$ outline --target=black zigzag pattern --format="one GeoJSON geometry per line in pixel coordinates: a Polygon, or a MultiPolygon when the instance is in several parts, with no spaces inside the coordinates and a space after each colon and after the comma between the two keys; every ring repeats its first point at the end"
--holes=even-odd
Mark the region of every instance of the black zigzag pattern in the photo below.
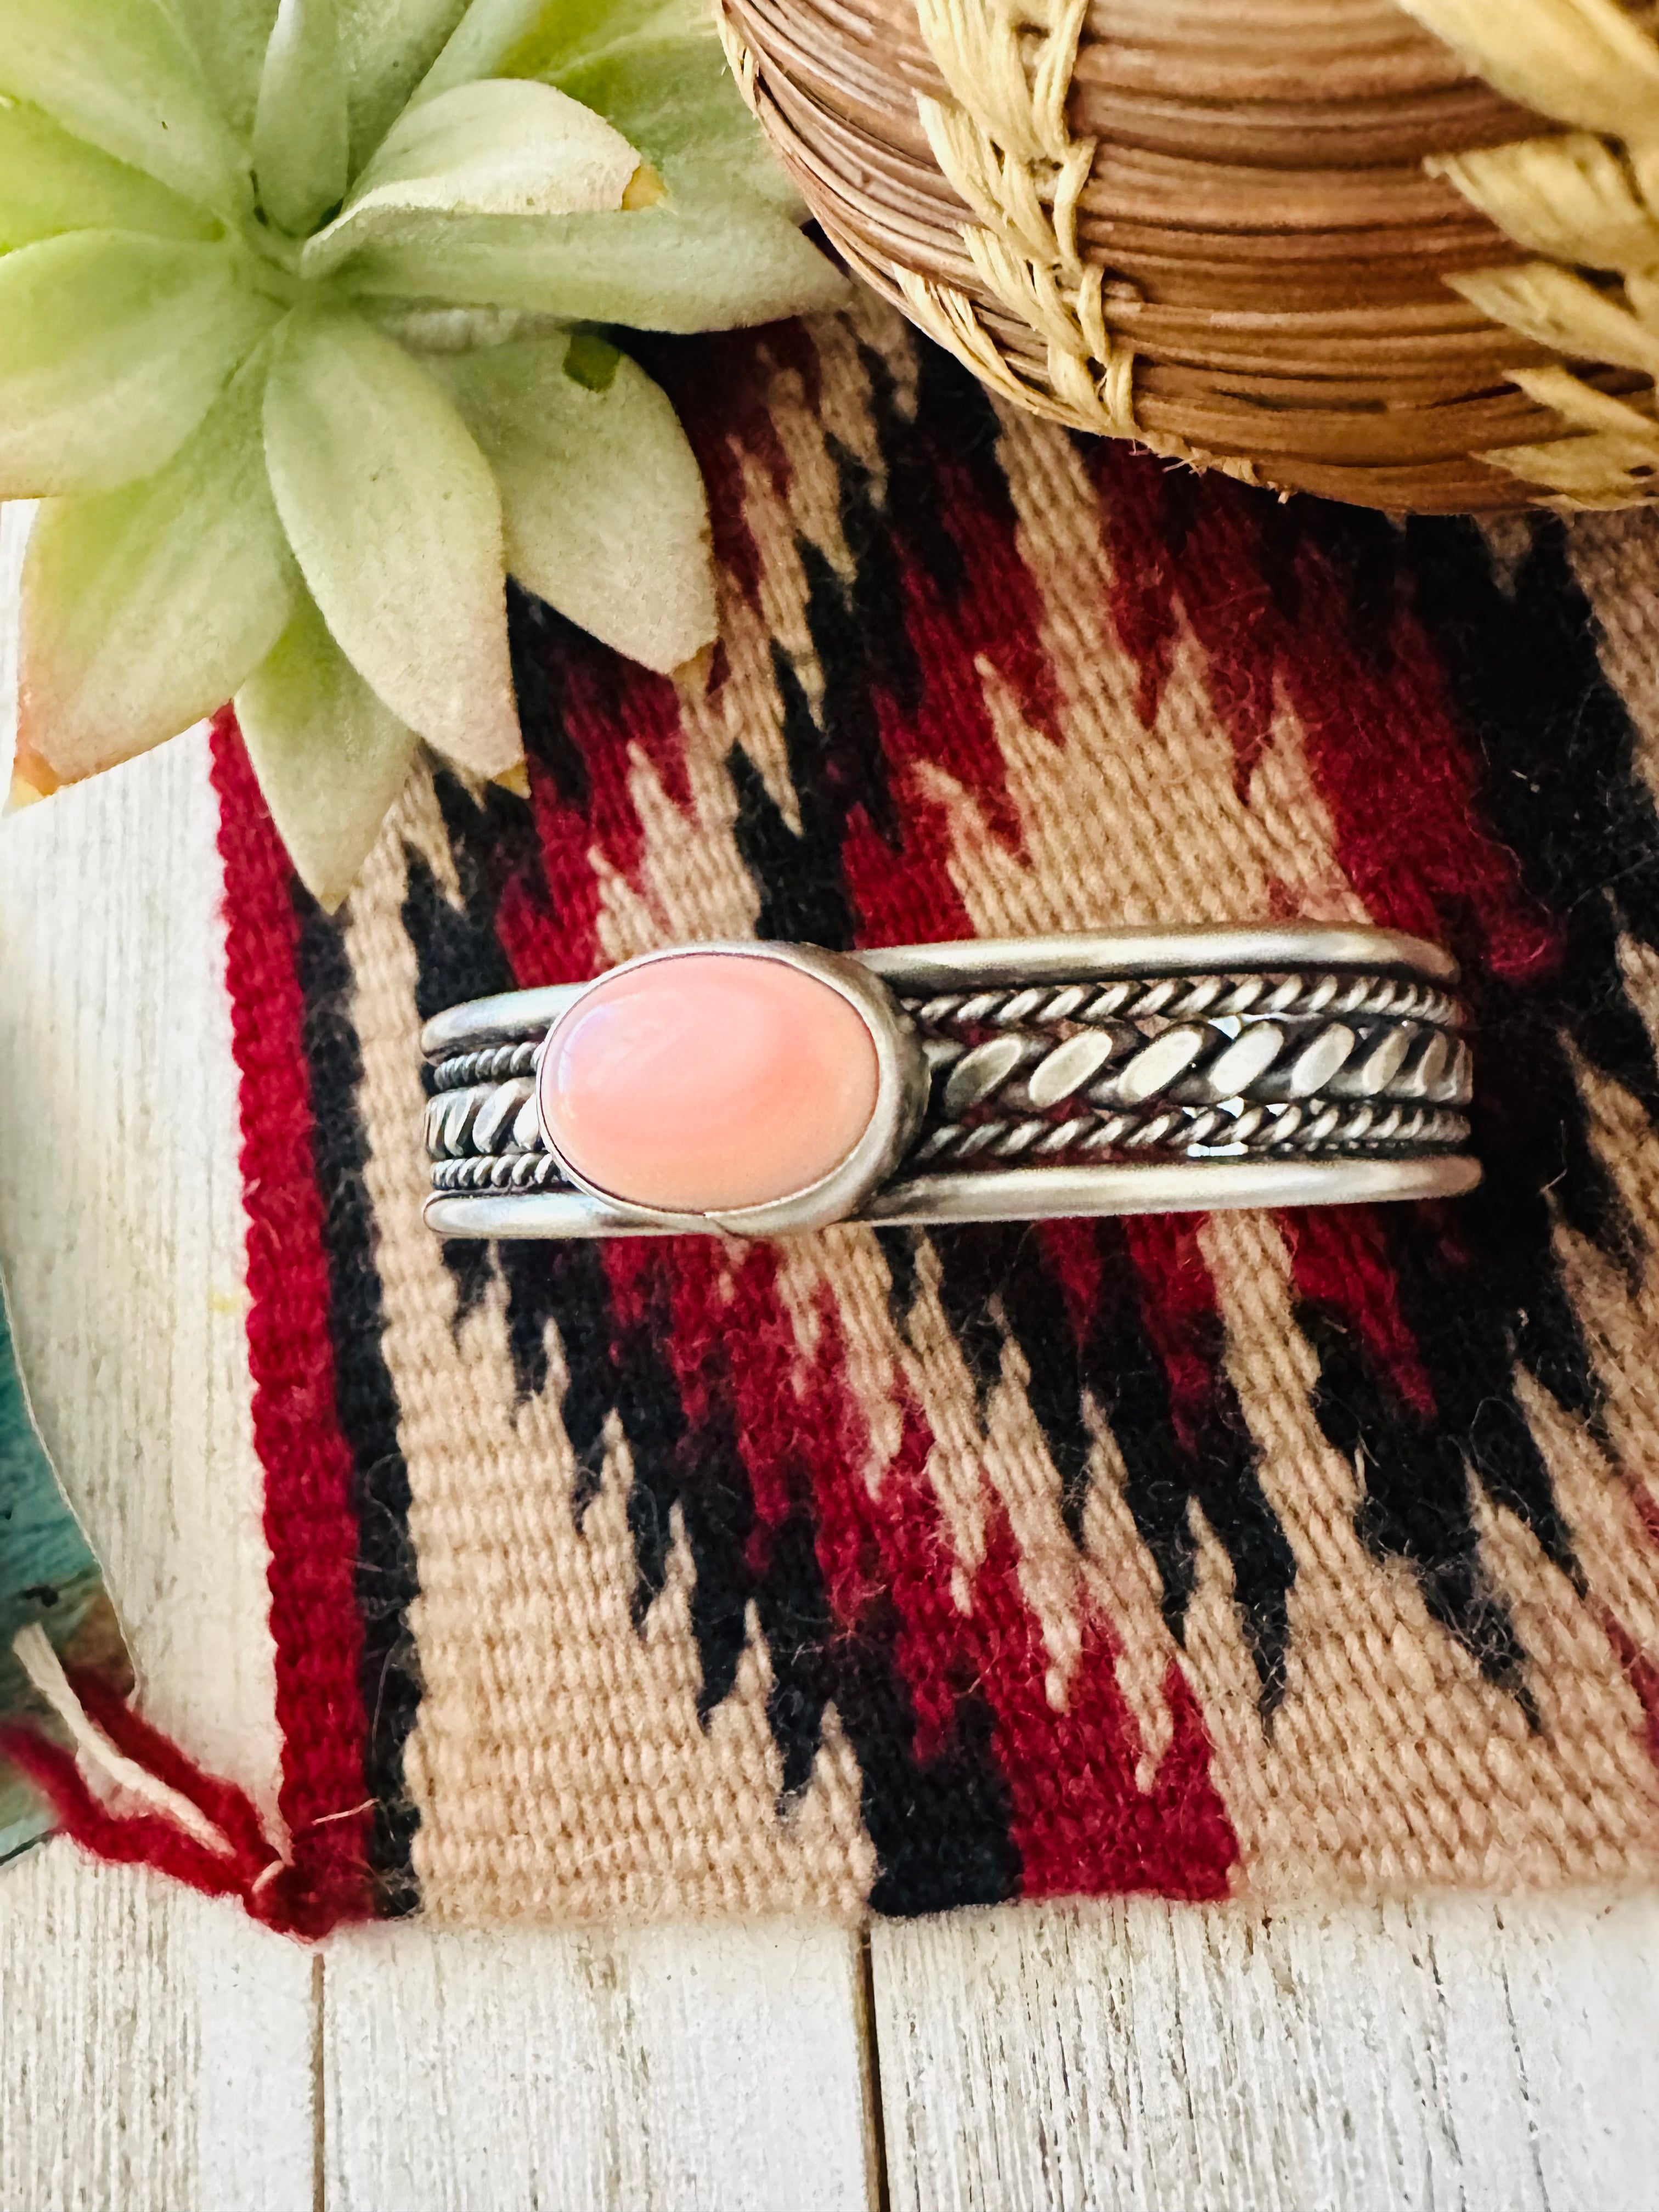
{"type": "Polygon", "coordinates": [[[1176,1421],[1164,1364],[1148,1329],[1144,1297],[1121,1223],[1107,1220],[1096,1225],[1102,1291],[1084,1354],[1083,1377],[1110,1425],[1126,1467],[1125,1502],[1160,1571],[1164,1616],[1172,1635],[1184,1643],[1187,1614],[1196,1585],[1198,1541],[1193,1513],[1200,1513],[1233,1567],[1235,1605],[1257,1678],[1258,1704],[1264,1723],[1270,1724],[1284,1693],[1289,1640],[1289,1594],[1296,1576],[1296,1556],[1261,1482],[1258,1453],[1224,1364],[1224,1325],[1218,1312],[1206,1316],[1193,1349],[1208,1386],[1203,1405],[1188,1412],[1194,1432],[1184,1438],[1176,1421]]]}
{"type": "Polygon", "coordinates": [[[352,1459],[352,1507],[358,1529],[355,1582],[362,1633],[361,1680],[368,1726],[364,1775],[374,1802],[368,1849],[380,1912],[391,1917],[414,1911],[420,1902],[410,1856],[420,1819],[404,1784],[404,1756],[422,1696],[419,1662],[407,1614],[419,1590],[417,1563],[409,1532],[410,1484],[399,1443],[398,1397],[383,1349],[384,1311],[373,1210],[364,1176],[369,1149],[356,1103],[363,1070],[351,1012],[354,981],[343,925],[325,915],[296,881],[292,890],[298,926],[296,970],[304,1000],[304,1037],[315,1127],[316,1173],[325,1206],[323,1232],[330,1278],[329,1316],[337,1418],[352,1459]]]}
{"type": "MultiPolygon", "coordinates": [[[[1528,1372],[1570,1413],[1599,1429],[1602,1399],[1591,1355],[1558,1265],[1553,1238],[1559,1218],[1626,1267],[1635,1259],[1636,1231],[1595,1147],[1567,1044],[1627,1090],[1653,1120],[1659,1101],[1651,1046],[1620,975],[1618,936],[1659,944],[1659,821],[1635,761],[1635,732],[1600,666],[1591,612],[1571,573],[1563,526],[1547,519],[1507,586],[1479,528],[1468,523],[1417,520],[1400,533],[1372,519],[1322,517],[1322,529],[1368,587],[1350,596],[1370,613],[1370,643],[1379,655],[1399,605],[1408,603],[1434,641],[1480,768],[1484,819],[1517,859],[1526,889],[1558,931],[1564,955],[1555,969],[1519,986],[1467,959],[1464,980],[1480,1058],[1474,1141],[1487,1170],[1483,1187],[1448,1216],[1426,1208],[1390,1209],[1384,1229],[1403,1316],[1419,1347],[1437,1408],[1431,1426],[1405,1407],[1330,1316],[1309,1308],[1300,1318],[1321,1359],[1316,1403],[1326,1435],[1364,1471],[1359,1531],[1376,1553],[1410,1562],[1433,1613],[1529,1711],[1523,1651],[1511,1617],[1482,1568],[1472,1486],[1514,1513],[1575,1588],[1583,1587],[1569,1531],[1516,1389],[1516,1371],[1528,1372]]],[[[1465,917],[1447,915],[1448,936],[1468,942],[1465,917]]]]}
{"type": "Polygon", "coordinates": [[[894,848],[902,835],[881,747],[875,694],[884,691],[902,714],[920,704],[921,676],[905,623],[902,571],[906,559],[921,568],[950,606],[969,586],[964,554],[943,522],[948,504],[939,477],[945,461],[969,468],[987,502],[1006,510],[1010,497],[995,455],[1000,425],[982,388],[938,349],[921,346],[915,417],[902,412],[890,371],[878,353],[865,348],[861,356],[872,391],[873,420],[887,483],[885,502],[878,502],[870,471],[834,439],[826,445],[837,472],[839,521],[854,568],[845,582],[810,539],[796,543],[808,585],[805,618],[824,686],[817,719],[788,654],[774,644],[774,673],[782,706],[787,755],[802,828],[792,830],[741,746],[727,760],[739,799],[738,848],[763,890],[757,935],[845,948],[854,941],[854,921],[841,852],[855,808],[894,848]]]}
{"type": "MultiPolygon", "coordinates": [[[[666,1356],[672,1251],[659,1247],[647,1264],[643,1311],[622,1322],[599,1247],[449,1247],[465,1301],[478,1296],[493,1265],[507,1275],[510,1338],[520,1391],[538,1392],[547,1383],[549,1324],[557,1325],[568,1379],[561,1413],[579,1466],[574,1506],[580,1517],[597,1492],[613,1422],[626,1437],[634,1471],[627,1510],[635,1564],[635,1616],[640,1625],[665,1582],[677,1510],[695,1570],[690,1606],[706,1717],[731,1691],[746,1636],[746,1606],[755,1604],[772,1660],[769,1716],[783,1761],[786,1796],[805,1786],[821,1738],[824,1708],[833,1699],[864,1776],[864,1814],[880,1859],[875,1909],[901,1914],[1006,1898],[1018,1887],[1019,1858],[1010,1836],[1011,1807],[990,1747],[991,1716],[976,1697],[964,1698],[955,1740],[924,1760],[912,1752],[917,1719],[896,1653],[900,1626],[889,1604],[849,1634],[834,1619],[817,1553],[806,1459],[783,1477],[798,1504],[754,1562],[754,1504],[740,1451],[733,1389],[717,1346],[699,1383],[700,1416],[693,1425],[666,1356]]],[[[419,854],[410,851],[404,921],[417,954],[422,1018],[460,998],[512,987],[494,928],[504,885],[532,867],[541,896],[546,888],[527,808],[495,791],[479,803],[440,771],[439,794],[463,898],[458,907],[441,891],[419,854]]],[[[751,810],[750,858],[775,933],[846,944],[852,923],[840,883],[839,842],[850,799],[845,778],[812,779],[825,747],[796,685],[795,764],[805,782],[806,840],[823,860],[813,876],[769,799],[751,810]]],[[[590,674],[596,655],[548,611],[515,594],[512,633],[520,705],[529,748],[568,804],[586,808],[592,782],[563,712],[565,655],[580,650],[590,674]]],[[[872,723],[856,793],[876,821],[886,818],[872,723]]],[[[817,605],[831,624],[847,620],[838,583],[819,560],[817,605]]],[[[747,763],[739,752],[732,763],[742,793],[747,763]]]]}
{"type": "MultiPolygon", "coordinates": [[[[903,618],[899,579],[905,562],[924,572],[948,609],[972,581],[962,548],[945,525],[941,466],[968,470],[977,499],[1012,531],[1012,499],[997,454],[1001,426],[983,391],[937,349],[921,346],[916,416],[902,413],[886,364],[872,351],[863,356],[888,491],[884,508],[877,508],[865,468],[836,447],[842,530],[857,567],[845,585],[810,545],[799,549],[811,586],[805,614],[824,684],[817,720],[786,656],[774,652],[803,830],[792,834],[740,751],[732,760],[743,804],[738,829],[746,860],[768,890],[762,933],[805,936],[834,927],[837,945],[851,941],[839,848],[855,805],[890,843],[899,836],[875,747],[874,690],[884,686],[901,712],[915,712],[922,681],[903,618]]],[[[1086,1386],[1130,1441],[1137,1473],[1130,1504],[1164,1577],[1166,1618],[1180,1637],[1196,1572],[1190,1505],[1199,1503],[1235,1567],[1236,1600],[1255,1666],[1265,1718],[1283,1693],[1293,1553],[1258,1480],[1255,1449],[1223,1370],[1218,1326],[1209,1363],[1216,1385],[1212,1413],[1192,1455],[1180,1449],[1156,1352],[1123,1308],[1102,1319],[1080,1356],[1056,1285],[1036,1242],[1014,1232],[967,1230],[937,1237],[942,1304],[982,1398],[1000,1376],[1004,1332],[1018,1345],[1030,1373],[1027,1394],[1060,1474],[1067,1524],[1079,1535],[1091,1447],[1082,1401],[1086,1386]]],[[[898,1285],[914,1268],[902,1238],[886,1239],[898,1285]]],[[[903,1328],[910,1301],[899,1296],[895,1307],[903,1328]]]]}
{"type": "MultiPolygon", "coordinates": [[[[1197,1500],[1235,1568],[1236,1599],[1256,1668],[1264,1717],[1270,1717],[1282,1692],[1294,1555],[1258,1480],[1255,1449],[1222,1366],[1219,1328],[1207,1362],[1215,1383],[1214,1413],[1190,1459],[1179,1446],[1161,1366],[1133,1299],[1112,1293],[1082,1348],[1078,1347],[1057,1286],[1036,1241],[1014,1232],[974,1231],[937,1237],[941,1299],[981,1399],[1000,1375],[1003,1329],[1020,1349],[1030,1374],[1026,1393],[1058,1471],[1066,1523],[1079,1541],[1091,1447],[1082,1399],[1091,1390],[1132,1462],[1131,1509],[1163,1576],[1165,1617],[1179,1639],[1194,1581],[1196,1550],[1188,1508],[1197,1500]]],[[[874,353],[865,356],[887,488],[892,542],[929,580],[948,608],[969,587],[966,556],[945,522],[938,468],[945,460],[967,471],[976,498],[1012,536],[1013,504],[998,453],[1002,426],[982,390],[938,349],[919,344],[919,403],[914,422],[900,411],[887,367],[874,353]]],[[[842,522],[848,542],[881,587],[869,592],[864,655],[837,653],[838,636],[818,640],[828,702],[842,690],[885,679],[902,709],[915,706],[921,678],[898,611],[897,560],[872,541],[862,471],[842,470],[842,522]]],[[[1183,528],[1198,483],[1178,473],[1163,484],[1168,527],[1183,528]]],[[[1102,1276],[1111,1285],[1133,1282],[1134,1270],[1121,1248],[1110,1256],[1102,1276]]]]}
{"type": "Polygon", "coordinates": [[[1289,1635],[1288,1598],[1296,1564],[1288,1539],[1261,1485],[1256,1450],[1223,1363],[1223,1328],[1217,1316],[1200,1353],[1212,1387],[1198,1434],[1184,1444],[1176,1422],[1163,1361],[1147,1328],[1137,1272],[1120,1223],[1094,1225],[1101,1258],[1099,1297],[1080,1345],[1038,1242],[1018,1226],[935,1233],[940,1299],[983,1407],[1001,1372],[1004,1333],[1019,1347],[1030,1373],[1025,1392],[1060,1479],[1062,1509],[1073,1539],[1081,1545],[1092,1440],[1083,1407],[1089,1393],[1117,1441],[1126,1471],[1125,1500],[1160,1574],[1164,1621],[1180,1643],[1195,1585],[1198,1546],[1192,1510],[1201,1512],[1235,1570],[1234,1601],[1256,1673],[1262,1718],[1269,1723],[1284,1692],[1289,1635]]]}
{"type": "Polygon", "coordinates": [[[1659,1127],[1659,1075],[1649,1033],[1623,982],[1617,947],[1621,934],[1659,951],[1659,814],[1637,763],[1637,737],[1625,706],[1601,669],[1594,616],[1570,564],[1565,526],[1551,517],[1539,523],[1510,591],[1501,586],[1483,536],[1473,525],[1413,523],[1407,536],[1417,612],[1437,643],[1482,769],[1481,803],[1494,831],[1516,857],[1528,889],[1559,929],[1565,957],[1534,996],[1535,1010],[1498,1004],[1491,1024],[1504,1044],[1512,1027],[1516,1071],[1536,1087],[1543,1062],[1540,1123],[1560,1132],[1546,1182],[1566,1220],[1609,1254],[1630,1249],[1633,1230],[1589,1140],[1587,1116],[1559,1039],[1566,1036],[1589,1063],[1621,1085],[1659,1127]]]}

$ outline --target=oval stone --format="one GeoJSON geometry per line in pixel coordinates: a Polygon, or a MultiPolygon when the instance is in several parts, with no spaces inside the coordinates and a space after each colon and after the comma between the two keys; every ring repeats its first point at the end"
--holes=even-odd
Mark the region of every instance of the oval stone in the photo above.
{"type": "Polygon", "coordinates": [[[538,1097],[544,1130],[557,1155],[596,1189],[640,1206],[684,1213],[729,1212],[791,1197],[820,1181],[845,1160],[871,1123],[878,1100],[878,1069],[873,1038],[857,1010],[829,985],[781,959],[714,952],[648,962],[603,980],[555,1025],[542,1058],[538,1097]]]}

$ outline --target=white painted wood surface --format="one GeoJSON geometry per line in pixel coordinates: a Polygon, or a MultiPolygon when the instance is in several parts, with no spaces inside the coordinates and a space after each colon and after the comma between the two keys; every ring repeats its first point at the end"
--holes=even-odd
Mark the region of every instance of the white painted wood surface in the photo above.
{"type": "Polygon", "coordinates": [[[1097,1908],[988,1912],[873,1934],[876,2011],[892,2212],[1357,2212],[1357,2208],[1467,2208],[1467,2212],[1647,2212],[1659,2203],[1659,1899],[1577,1897],[1504,1905],[1443,1895],[1407,1905],[1267,1916],[1243,1907],[1183,1911],[1146,1901],[1097,1908]]]}
{"type": "MultiPolygon", "coordinates": [[[[1577,1899],[1498,1906],[1473,1900],[1279,1917],[1158,1906],[980,1914],[873,1933],[868,2013],[857,1948],[840,1934],[789,1926],[539,1935],[362,1930],[312,1956],[220,1907],[53,1844],[0,1873],[0,2212],[1382,2212],[1391,2207],[1641,2212],[1659,2203],[1659,1900],[1577,1899]],[[878,2075],[885,2173],[866,2098],[878,2075]]],[[[107,1567],[155,1717],[199,1755],[271,1800],[276,1756],[242,1317],[234,1106],[204,750],[199,736],[0,827],[0,1239],[15,1286],[20,1340],[47,1439],[107,1567]]]]}
{"type": "Polygon", "coordinates": [[[721,1929],[664,1928],[606,1936],[362,1930],[329,1946],[325,1986],[327,2204],[332,2212],[483,2212],[483,2208],[626,2208],[626,2212],[852,2212],[875,2201],[856,2021],[860,1996],[855,1944],[795,1923],[763,1923],[721,1929]]]}
{"type": "MultiPolygon", "coordinates": [[[[153,1715],[213,1765],[270,1798],[277,1757],[240,1288],[241,1221],[234,1081],[218,933],[212,824],[195,743],[6,824],[0,838],[0,1243],[15,1294],[19,1349],[45,1437],[118,1595],[153,1715]]],[[[297,1948],[139,1873],[99,1869],[57,1845],[0,1871],[0,2205],[7,2212],[224,2203],[284,2212],[312,2205],[310,1964],[297,1948]]]]}

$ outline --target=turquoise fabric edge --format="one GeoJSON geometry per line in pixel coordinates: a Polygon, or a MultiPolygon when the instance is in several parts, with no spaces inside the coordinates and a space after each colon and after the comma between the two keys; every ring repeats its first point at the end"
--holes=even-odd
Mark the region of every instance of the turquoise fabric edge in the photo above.
{"type": "MultiPolygon", "coordinates": [[[[37,1723],[46,1717],[12,1650],[19,1630],[39,1623],[59,1652],[107,1670],[112,1657],[124,1674],[125,1660],[98,1561],[65,1496],[35,1423],[17,1357],[4,1279],[0,1276],[0,1719],[27,1712],[37,1723]]],[[[52,1817],[32,1788],[0,1760],[0,1863],[15,1856],[51,1831],[52,1817]]]]}

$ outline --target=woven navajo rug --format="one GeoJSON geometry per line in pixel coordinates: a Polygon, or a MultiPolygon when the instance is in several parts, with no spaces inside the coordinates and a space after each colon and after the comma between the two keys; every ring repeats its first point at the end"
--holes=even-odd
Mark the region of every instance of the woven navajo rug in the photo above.
{"type": "Polygon", "coordinates": [[[839,319],[665,349],[659,360],[711,483],[724,623],[714,664],[675,684],[628,666],[524,597],[511,608],[530,796],[423,775],[340,918],[325,918],[292,882],[228,724],[216,748],[244,1111],[257,1436],[264,1470],[294,1875],[314,1920],[370,1910],[468,1920],[804,1910],[842,1917],[1078,1893],[1261,1897],[1654,1877],[1659,1842],[1659,526],[1641,517],[1407,524],[1255,492],[1011,416],[879,307],[839,319]],[[422,1020],[463,996],[587,975],[660,943],[746,933],[838,946],[1164,921],[1365,917],[1449,942],[1464,963],[1477,1040],[1482,1190],[1448,1206],[892,1232],[852,1227],[772,1245],[705,1240],[446,1249],[423,1228],[422,1020]]]}

